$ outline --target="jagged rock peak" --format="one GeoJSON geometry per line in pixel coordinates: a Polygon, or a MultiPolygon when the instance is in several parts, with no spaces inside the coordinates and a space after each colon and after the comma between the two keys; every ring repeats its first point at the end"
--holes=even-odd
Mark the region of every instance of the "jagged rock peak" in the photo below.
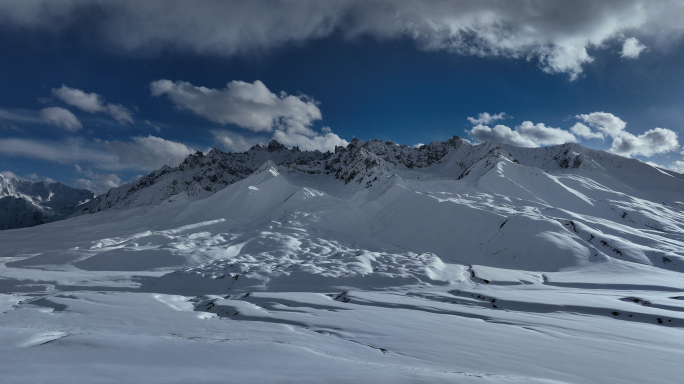
{"type": "Polygon", "coordinates": [[[249,149],[249,151],[253,151],[258,150],[265,149],[268,147],[260,143],[258,143],[254,145],[249,149]]]}
{"type": "Polygon", "coordinates": [[[207,154],[206,156],[209,157],[217,157],[221,156],[226,153],[217,148],[212,148],[207,154]]]}
{"type": "Polygon", "coordinates": [[[283,174],[302,173],[312,175],[330,175],[346,184],[357,184],[370,187],[398,172],[401,177],[416,177],[427,168],[426,172],[443,177],[477,179],[502,161],[535,167],[547,171],[561,171],[579,167],[585,169],[600,169],[599,163],[613,162],[618,165],[626,159],[604,152],[592,150],[576,144],[537,148],[522,148],[494,142],[473,145],[457,135],[443,142],[435,141],[417,148],[405,145],[398,145],[390,141],[353,139],[346,147],[336,146],[334,152],[303,151],[298,147],[288,148],[276,140],[272,140],[268,145],[258,144],[245,152],[225,152],[215,149],[204,155],[200,152],[189,155],[182,164],[174,168],[166,166],[135,182],[110,190],[107,194],[100,197],[85,212],[92,213],[105,209],[152,205],[168,200],[173,196],[185,193],[193,198],[200,198],[207,194],[212,194],[266,167],[283,174]]]}
{"type": "Polygon", "coordinates": [[[288,149],[284,145],[277,141],[277,140],[274,139],[269,142],[268,147],[267,147],[269,152],[280,151],[288,149]]]}

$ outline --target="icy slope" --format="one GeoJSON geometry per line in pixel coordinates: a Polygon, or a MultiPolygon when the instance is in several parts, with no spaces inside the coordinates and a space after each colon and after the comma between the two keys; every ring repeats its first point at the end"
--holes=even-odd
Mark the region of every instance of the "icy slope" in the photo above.
{"type": "Polygon", "coordinates": [[[0,174],[0,229],[8,229],[34,226],[48,222],[62,219],[75,212],[78,206],[88,202],[94,198],[93,193],[87,190],[75,189],[60,183],[32,182],[6,177],[0,174]]]}
{"type": "Polygon", "coordinates": [[[298,382],[631,383],[672,383],[680,380],[684,346],[684,214],[674,199],[684,193],[681,176],[618,157],[571,145],[525,150],[489,142],[475,147],[457,138],[417,149],[378,141],[356,141],[329,154],[292,151],[275,143],[240,154],[193,155],[181,167],[151,174],[147,183],[130,185],[98,200],[101,211],[35,227],[0,232],[0,353],[3,377],[12,382],[224,382],[298,382]],[[239,158],[244,169],[234,172],[239,158]]]}

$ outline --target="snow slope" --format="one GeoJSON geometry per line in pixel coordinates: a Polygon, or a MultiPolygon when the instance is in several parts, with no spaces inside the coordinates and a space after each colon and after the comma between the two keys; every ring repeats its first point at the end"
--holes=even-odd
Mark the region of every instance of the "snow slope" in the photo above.
{"type": "Polygon", "coordinates": [[[54,223],[0,233],[0,349],[2,377],[11,382],[267,382],[624,383],[679,383],[684,349],[684,214],[679,200],[684,190],[683,176],[614,155],[573,145],[526,149],[489,143],[474,146],[457,138],[416,149],[387,142],[358,140],[329,154],[288,150],[276,142],[239,154],[212,153],[191,155],[179,168],[164,168],[134,183],[99,197],[82,215],[54,223]]]}
{"type": "Polygon", "coordinates": [[[6,177],[0,174],[0,230],[33,226],[65,218],[78,210],[78,206],[87,203],[94,198],[94,193],[84,189],[75,189],[60,183],[38,182],[32,182],[6,177]]]}

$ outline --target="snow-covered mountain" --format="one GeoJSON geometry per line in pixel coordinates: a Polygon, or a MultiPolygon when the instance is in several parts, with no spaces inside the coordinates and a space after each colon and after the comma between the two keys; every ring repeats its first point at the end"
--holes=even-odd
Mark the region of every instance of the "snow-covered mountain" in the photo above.
{"type": "Polygon", "coordinates": [[[678,186],[668,194],[673,178],[684,180],[682,175],[653,167],[638,161],[572,144],[540,148],[523,148],[491,142],[475,146],[455,136],[444,142],[436,142],[416,148],[377,140],[363,141],[355,139],[346,147],[337,147],[335,152],[303,151],[296,147],[289,149],[274,140],[267,146],[257,145],[243,153],[226,153],[214,148],[206,156],[199,152],[190,156],[176,168],[166,166],[134,182],[112,189],[83,208],[83,213],[93,213],[112,208],[116,209],[154,205],[171,198],[188,197],[204,198],[252,174],[266,161],[272,161],[285,172],[318,175],[332,175],[346,184],[354,182],[368,188],[375,182],[394,174],[410,179],[456,178],[474,183],[503,160],[547,172],[592,172],[594,178],[608,178],[623,184],[631,192],[638,194],[642,183],[657,187],[660,194],[665,193],[668,201],[673,202],[680,199],[678,186]]]}
{"type": "Polygon", "coordinates": [[[62,219],[78,210],[78,206],[86,203],[94,198],[94,194],[87,190],[73,188],[60,183],[38,182],[33,182],[6,177],[0,173],[0,229],[7,229],[29,227],[62,219]]]}
{"type": "Polygon", "coordinates": [[[227,377],[240,382],[295,382],[659,383],[679,382],[684,351],[684,226],[684,176],[630,159],[572,144],[539,148],[521,148],[489,142],[474,146],[458,137],[416,148],[385,142],[356,140],[331,154],[288,149],[276,142],[241,153],[192,154],[178,168],[165,167],[133,183],[109,191],[67,220],[0,233],[0,341],[0,352],[9,381],[47,381],[58,376],[85,382],[105,377],[124,382],[224,382],[227,377]]]}

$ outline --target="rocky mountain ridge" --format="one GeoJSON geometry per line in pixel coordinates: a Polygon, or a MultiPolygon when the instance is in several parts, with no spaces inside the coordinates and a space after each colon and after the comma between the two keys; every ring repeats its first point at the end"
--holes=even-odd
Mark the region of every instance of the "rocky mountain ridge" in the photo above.
{"type": "Polygon", "coordinates": [[[117,187],[98,197],[82,209],[80,213],[95,213],[103,210],[154,205],[175,196],[198,198],[206,197],[250,175],[267,161],[272,161],[282,172],[318,175],[329,175],[345,184],[354,183],[367,187],[396,173],[405,178],[442,178],[462,180],[473,183],[501,162],[509,162],[535,168],[544,172],[593,172],[619,178],[628,186],[642,181],[634,179],[619,170],[625,165],[653,181],[665,178],[683,178],[679,174],[654,168],[637,160],[587,148],[577,144],[567,144],[538,148],[523,148],[492,142],[473,145],[457,136],[443,142],[435,141],[417,148],[378,140],[363,141],[355,138],[347,147],[336,147],[334,152],[302,151],[297,147],[290,149],[275,140],[266,145],[257,144],[244,153],[224,152],[215,148],[205,155],[201,151],[190,155],[178,167],[165,166],[134,182],[117,187]]]}
{"type": "Polygon", "coordinates": [[[273,161],[282,171],[291,173],[298,172],[315,175],[332,175],[345,184],[353,182],[369,186],[375,181],[391,175],[395,169],[408,170],[429,167],[439,163],[447,155],[464,145],[471,146],[458,136],[444,142],[436,142],[416,148],[377,140],[363,141],[355,138],[347,147],[336,146],[335,152],[302,151],[297,147],[289,149],[274,139],[267,146],[259,144],[242,153],[224,152],[215,148],[205,155],[201,151],[190,155],[177,167],[173,168],[166,166],[134,182],[113,189],[96,199],[84,209],[82,213],[93,213],[108,209],[152,205],[178,194],[205,197],[214,193],[237,181],[243,179],[255,171],[266,161],[273,161]]]}

